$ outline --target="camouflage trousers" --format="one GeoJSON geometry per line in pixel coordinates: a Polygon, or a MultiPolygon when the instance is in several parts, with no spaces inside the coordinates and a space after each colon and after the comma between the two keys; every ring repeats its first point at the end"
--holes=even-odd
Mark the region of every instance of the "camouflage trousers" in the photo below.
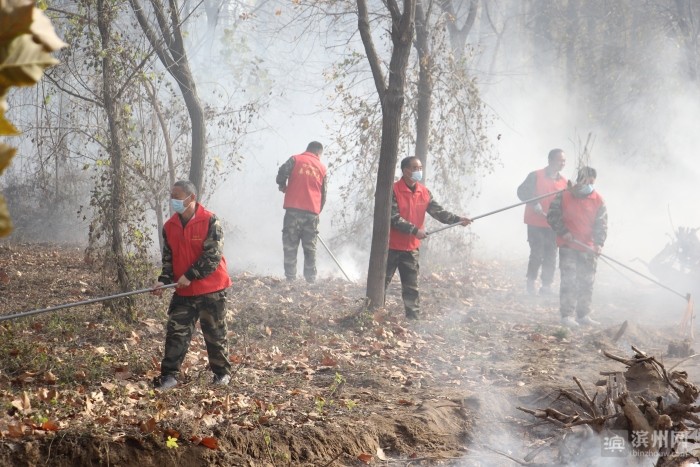
{"type": "Polygon", "coordinates": [[[299,243],[301,242],[304,254],[304,276],[307,281],[311,282],[315,281],[317,272],[316,265],[316,239],[318,232],[319,216],[312,212],[293,209],[287,209],[284,217],[282,235],[284,255],[284,266],[286,278],[290,280],[296,278],[297,270],[297,255],[299,243]]]}
{"type": "Polygon", "coordinates": [[[559,249],[560,255],[560,270],[561,274],[560,297],[560,312],[562,317],[567,317],[576,314],[579,318],[588,315],[591,311],[591,305],[597,262],[597,256],[592,253],[563,247],[559,249]]]}
{"type": "Polygon", "coordinates": [[[556,255],[557,251],[556,236],[553,230],[548,227],[542,227],[527,225],[528,242],[530,247],[530,252],[526,277],[530,280],[536,280],[541,266],[541,280],[543,287],[551,286],[554,276],[556,265],[556,255]]]}
{"type": "Polygon", "coordinates": [[[161,363],[161,376],[177,376],[188,350],[196,322],[199,318],[207,350],[209,365],[214,374],[221,376],[231,373],[231,364],[228,358],[226,315],[226,291],[222,291],[203,295],[187,297],[174,294],[169,307],[164,357],[161,363]]]}
{"type": "Polygon", "coordinates": [[[388,249],[385,289],[388,288],[396,270],[398,269],[401,282],[402,292],[402,297],[406,316],[410,318],[418,318],[420,311],[420,301],[418,285],[419,265],[419,250],[407,251],[388,249]]]}

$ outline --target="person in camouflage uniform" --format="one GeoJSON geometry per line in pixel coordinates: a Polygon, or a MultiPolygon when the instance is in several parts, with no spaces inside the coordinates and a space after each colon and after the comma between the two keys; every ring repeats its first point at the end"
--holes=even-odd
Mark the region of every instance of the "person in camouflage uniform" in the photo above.
{"type": "Polygon", "coordinates": [[[226,314],[226,290],[231,284],[223,252],[224,235],[221,223],[215,215],[196,202],[196,188],[190,181],[177,181],[171,189],[171,208],[175,212],[163,227],[162,271],[153,290],[154,295],[162,295],[162,285],[176,283],[175,292],[169,305],[164,356],[161,365],[161,375],[153,381],[157,389],[166,390],[176,386],[181,365],[186,355],[197,320],[199,320],[206,345],[210,368],[214,374],[213,384],[226,385],[230,382],[231,365],[228,358],[226,314]]]}
{"type": "Polygon", "coordinates": [[[427,236],[424,226],[425,214],[427,213],[444,224],[461,223],[464,227],[472,222],[469,218],[458,216],[447,211],[434,200],[429,190],[419,182],[422,178],[422,162],[416,157],[406,157],[401,162],[402,177],[394,184],[392,194],[391,222],[385,288],[389,286],[395,272],[398,268],[402,287],[402,295],[406,317],[410,319],[418,319],[420,312],[420,301],[418,285],[420,240],[427,236]]]}
{"type": "Polygon", "coordinates": [[[590,318],[593,288],[598,258],[607,236],[607,225],[608,221],[607,210],[603,199],[594,188],[597,172],[592,167],[584,167],[579,170],[576,185],[569,190],[559,194],[550,205],[547,217],[548,222],[556,234],[560,257],[560,311],[562,324],[573,329],[581,325],[595,325],[600,323],[590,318]]]}
{"type": "Polygon", "coordinates": [[[314,141],[307,146],[306,152],[291,157],[279,168],[276,180],[280,191],[285,194],[284,203],[285,214],[283,224],[283,246],[285,275],[288,281],[295,280],[297,272],[297,255],[299,243],[301,242],[304,254],[304,276],[307,282],[311,283],[315,282],[317,273],[316,264],[316,240],[318,232],[319,215],[325,205],[326,193],[326,167],[320,160],[323,150],[321,143],[314,141]]]}

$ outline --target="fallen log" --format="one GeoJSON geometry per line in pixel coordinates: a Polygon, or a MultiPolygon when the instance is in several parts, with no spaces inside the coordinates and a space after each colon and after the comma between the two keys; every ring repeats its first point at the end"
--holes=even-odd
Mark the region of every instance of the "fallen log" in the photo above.
{"type": "Polygon", "coordinates": [[[633,346],[634,357],[628,358],[604,352],[605,356],[626,365],[626,371],[600,372],[608,379],[598,382],[597,386],[607,385],[604,397],[598,397],[600,392],[591,395],[579,377],[572,377],[579,390],[559,389],[559,396],[552,402],[559,403],[557,407],[538,408],[534,409],[522,407],[518,409],[544,421],[558,426],[567,443],[558,443],[559,458],[574,459],[586,451],[584,446],[591,441],[587,433],[600,435],[605,430],[627,430],[631,446],[636,452],[659,456],[659,465],[674,465],[665,462],[688,455],[687,451],[679,450],[680,441],[674,441],[673,433],[687,433],[694,427],[700,427],[700,406],[694,405],[700,394],[700,388],[687,380],[687,373],[682,371],[668,371],[662,363],[653,356],[633,346]],[[573,436],[571,430],[579,425],[588,429],[573,436]]]}
{"type": "MultiPolygon", "coordinates": [[[[651,440],[653,436],[653,430],[645,416],[637,406],[631,399],[629,393],[624,393],[617,399],[616,403],[622,407],[622,410],[630,426],[630,431],[642,436],[647,440],[651,440]]],[[[650,442],[641,446],[641,451],[650,452],[653,448],[650,442]]]]}

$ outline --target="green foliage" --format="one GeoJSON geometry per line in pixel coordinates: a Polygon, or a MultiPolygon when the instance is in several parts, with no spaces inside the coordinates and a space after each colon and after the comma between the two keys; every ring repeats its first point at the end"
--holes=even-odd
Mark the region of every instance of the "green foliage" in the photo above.
{"type": "Polygon", "coordinates": [[[332,397],[336,392],[346,381],[345,379],[340,373],[336,372],[333,382],[329,389],[329,395],[332,397]]]}
{"type": "Polygon", "coordinates": [[[315,408],[317,413],[321,414],[323,413],[325,405],[326,405],[326,400],[322,397],[319,396],[315,397],[315,408]]]}

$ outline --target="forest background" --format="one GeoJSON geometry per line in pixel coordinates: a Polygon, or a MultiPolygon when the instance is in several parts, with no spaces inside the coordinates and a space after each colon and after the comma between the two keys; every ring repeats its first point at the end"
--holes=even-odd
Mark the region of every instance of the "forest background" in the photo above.
{"type": "MultiPolygon", "coordinates": [[[[227,253],[232,270],[281,275],[282,197],[273,181],[278,166],[313,140],[323,141],[329,172],[329,199],[320,230],[354,280],[365,276],[376,218],[375,196],[388,186],[379,169],[384,159],[391,180],[397,175],[396,160],[418,154],[426,166],[425,181],[439,201],[453,211],[473,216],[515,202],[515,189],[529,171],[545,166],[548,149],[561,146],[569,156],[565,175],[572,177],[578,164],[586,162],[599,170],[598,188],[608,202],[611,222],[607,251],[617,257],[650,259],[676,225],[700,226],[700,214],[688,208],[699,173],[693,156],[700,137],[695,127],[700,115],[699,62],[700,6],[690,0],[646,1],[516,0],[379,3],[280,1],[104,1],[38,2],[68,46],[53,55],[61,62],[48,70],[40,85],[8,93],[6,117],[23,133],[7,141],[20,150],[0,181],[15,227],[10,241],[61,242],[85,245],[88,259],[106,264],[104,275],[125,290],[153,280],[152,261],[158,255],[161,225],[168,216],[168,192],[173,180],[191,177],[202,190],[200,200],[225,220],[227,253]],[[405,88],[400,107],[386,107],[392,95],[389,70],[400,47],[388,31],[398,31],[402,14],[415,14],[405,58],[405,88]],[[394,148],[386,148],[386,115],[398,119],[394,148]]],[[[454,228],[427,242],[426,265],[469,260],[470,253],[510,257],[527,255],[519,209],[476,222],[467,232],[454,228]]],[[[340,277],[337,267],[323,252],[319,252],[321,274],[340,277]]]]}

